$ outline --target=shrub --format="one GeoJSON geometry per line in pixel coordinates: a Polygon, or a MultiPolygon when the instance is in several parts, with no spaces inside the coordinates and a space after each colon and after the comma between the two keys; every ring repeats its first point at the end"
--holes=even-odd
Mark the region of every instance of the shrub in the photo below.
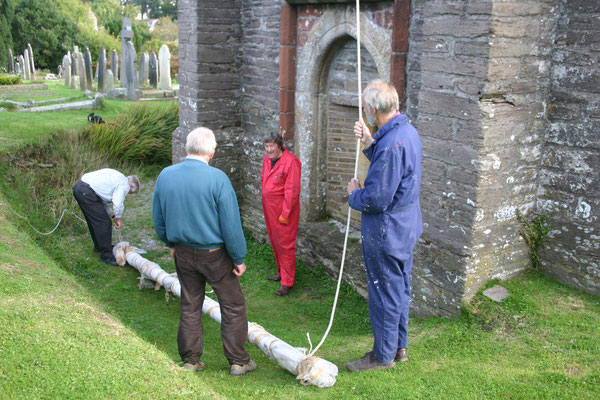
{"type": "Polygon", "coordinates": [[[142,162],[149,164],[171,164],[171,135],[178,125],[178,102],[167,102],[158,104],[136,104],[127,109],[123,113],[119,114],[114,122],[102,124],[95,124],[86,129],[83,134],[86,138],[100,150],[125,161],[142,162]]]}
{"type": "Polygon", "coordinates": [[[544,214],[528,216],[525,216],[517,210],[517,220],[521,223],[522,227],[519,233],[525,241],[529,248],[529,253],[531,260],[533,269],[537,271],[541,270],[542,263],[539,254],[539,250],[543,247],[543,243],[550,227],[548,224],[548,217],[544,214]]]}
{"type": "Polygon", "coordinates": [[[0,76],[0,85],[8,85],[19,84],[20,82],[20,77],[16,76],[0,76]]]}

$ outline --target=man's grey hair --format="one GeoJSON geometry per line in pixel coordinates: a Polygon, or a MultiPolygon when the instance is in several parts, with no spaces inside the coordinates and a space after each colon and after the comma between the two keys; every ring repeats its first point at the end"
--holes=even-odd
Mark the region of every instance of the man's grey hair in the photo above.
{"type": "Polygon", "coordinates": [[[199,127],[191,131],[188,135],[186,141],[186,149],[188,154],[196,154],[200,155],[207,156],[214,154],[217,145],[215,137],[213,131],[207,128],[203,127],[199,127]]]}
{"type": "Polygon", "coordinates": [[[137,176],[135,175],[129,175],[131,176],[127,176],[129,186],[133,186],[133,189],[131,189],[131,193],[134,194],[139,192],[140,184],[140,182],[137,176]]]}
{"type": "Polygon", "coordinates": [[[375,108],[376,112],[379,114],[388,114],[397,111],[399,107],[399,101],[397,92],[394,86],[387,82],[378,79],[369,83],[363,92],[363,101],[366,106],[375,108]]]}
{"type": "Polygon", "coordinates": [[[264,144],[268,143],[272,143],[276,144],[279,148],[279,149],[283,149],[283,137],[278,133],[274,132],[270,132],[270,133],[266,135],[263,141],[264,144]]]}

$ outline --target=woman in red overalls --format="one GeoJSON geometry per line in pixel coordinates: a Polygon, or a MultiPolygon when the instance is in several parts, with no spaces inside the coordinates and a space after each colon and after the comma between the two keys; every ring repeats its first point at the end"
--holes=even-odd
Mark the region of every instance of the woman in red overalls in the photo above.
{"type": "Polygon", "coordinates": [[[261,179],[263,211],[268,235],[274,254],[277,267],[277,274],[268,277],[268,280],[281,281],[281,285],[275,294],[279,297],[287,295],[291,290],[294,284],[295,272],[295,244],[297,236],[300,209],[299,202],[301,167],[299,159],[283,146],[283,139],[280,134],[270,133],[264,141],[264,145],[266,154],[263,160],[261,179]]]}

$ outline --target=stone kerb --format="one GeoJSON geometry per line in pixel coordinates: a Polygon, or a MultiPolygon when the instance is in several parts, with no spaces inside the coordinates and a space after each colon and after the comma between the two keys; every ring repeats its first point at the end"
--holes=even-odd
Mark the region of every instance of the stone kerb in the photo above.
{"type": "MultiPolygon", "coordinates": [[[[348,36],[357,39],[354,7],[327,10],[315,24],[297,58],[297,68],[295,110],[295,143],[297,154],[304,166],[301,188],[301,215],[304,220],[315,220],[323,207],[325,199],[325,190],[323,172],[320,160],[324,160],[323,147],[319,145],[320,141],[316,136],[324,132],[324,120],[325,104],[319,95],[323,87],[323,74],[324,66],[329,60],[328,55],[337,42],[348,36]]],[[[391,33],[361,14],[361,43],[373,57],[380,77],[386,81],[390,78],[390,53],[391,33]]]]}

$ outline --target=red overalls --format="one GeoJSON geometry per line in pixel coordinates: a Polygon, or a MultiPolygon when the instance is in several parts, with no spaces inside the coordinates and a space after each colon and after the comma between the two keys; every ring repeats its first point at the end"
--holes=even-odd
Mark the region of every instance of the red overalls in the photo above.
{"type": "Polygon", "coordinates": [[[301,164],[297,157],[284,148],[284,152],[271,170],[271,159],[265,155],[263,162],[261,177],[263,211],[268,235],[274,254],[278,272],[281,276],[281,285],[289,287],[294,286],[295,270],[295,243],[298,229],[300,208],[299,203],[301,164]],[[289,225],[284,225],[279,222],[280,215],[289,221],[289,225]]]}

